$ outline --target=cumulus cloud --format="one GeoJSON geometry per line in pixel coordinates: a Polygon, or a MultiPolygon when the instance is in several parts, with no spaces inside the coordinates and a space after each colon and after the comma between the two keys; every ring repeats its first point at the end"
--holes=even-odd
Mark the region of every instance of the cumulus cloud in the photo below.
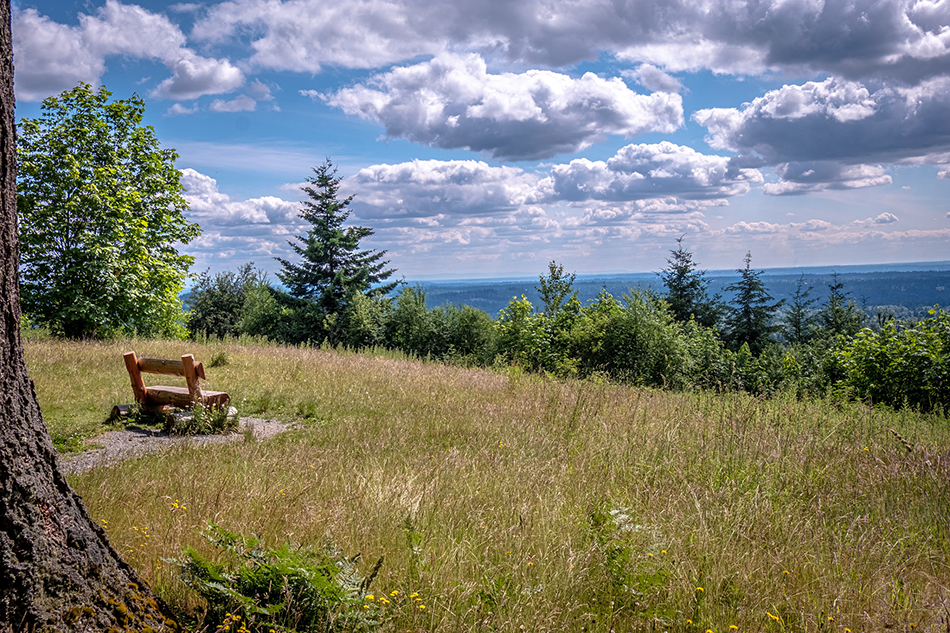
{"type": "Polygon", "coordinates": [[[243,72],[226,60],[204,58],[185,46],[186,39],[180,28],[163,15],[151,12],[138,6],[124,4],[116,0],[109,0],[93,14],[79,14],[79,27],[72,27],[56,23],[33,9],[15,10],[13,17],[17,98],[24,100],[39,100],[72,87],[81,81],[96,85],[106,70],[106,59],[111,56],[160,60],[172,70],[174,76],[162,82],[151,92],[152,96],[182,100],[192,99],[202,95],[231,91],[244,83],[243,72]]]}
{"type": "Polygon", "coordinates": [[[189,218],[200,223],[204,227],[218,227],[239,226],[247,224],[272,225],[279,227],[279,232],[284,232],[292,225],[299,224],[298,212],[299,204],[272,196],[268,196],[240,201],[232,200],[229,195],[219,192],[216,180],[193,169],[187,168],[181,170],[182,175],[181,181],[186,190],[184,195],[190,206],[189,218]]]}
{"type": "Polygon", "coordinates": [[[180,103],[175,103],[167,109],[164,116],[180,116],[193,114],[199,111],[198,105],[194,105],[189,108],[180,103]]]}
{"type": "Polygon", "coordinates": [[[844,162],[884,162],[915,159],[950,150],[950,117],[945,116],[950,104],[950,78],[935,79],[911,88],[884,87],[872,93],[862,84],[835,78],[819,82],[809,82],[800,86],[788,86],[770,92],[739,109],[725,108],[698,110],[692,118],[709,130],[708,142],[715,148],[756,154],[771,164],[792,161],[837,160],[844,162]]]}
{"type": "Polygon", "coordinates": [[[56,23],[32,9],[13,11],[12,24],[14,46],[15,86],[17,99],[27,101],[37,101],[75,86],[78,82],[97,83],[105,69],[104,58],[85,46],[81,30],[56,23]]]}
{"type": "Polygon", "coordinates": [[[562,200],[575,202],[588,200],[627,201],[674,196],[683,200],[718,199],[743,194],[749,191],[751,183],[762,182],[761,173],[756,169],[737,166],[735,161],[727,157],[704,155],[688,147],[663,142],[658,144],[635,144],[624,147],[607,161],[573,160],[568,164],[551,166],[551,175],[539,182],[537,189],[538,199],[542,201],[562,200]]]}
{"type": "Polygon", "coordinates": [[[506,216],[523,205],[537,181],[537,176],[513,167],[492,167],[481,161],[461,161],[416,160],[393,165],[382,164],[364,168],[343,183],[347,191],[357,193],[353,206],[359,217],[401,222],[407,219],[463,217],[470,219],[479,216],[506,216]]]}
{"type": "Polygon", "coordinates": [[[209,109],[214,112],[230,112],[255,111],[257,103],[252,97],[246,95],[242,95],[234,99],[227,101],[216,99],[210,104],[209,109]]]}
{"type": "Polygon", "coordinates": [[[768,195],[798,195],[827,190],[851,189],[892,184],[892,177],[886,174],[881,166],[867,165],[848,165],[827,161],[814,161],[802,163],[785,163],[775,166],[773,170],[780,178],[779,183],[768,183],[763,186],[763,192],[768,195]]]}
{"type": "Polygon", "coordinates": [[[108,0],[94,15],[80,14],[79,19],[84,41],[101,55],[126,55],[132,57],[149,58],[165,60],[173,59],[185,44],[186,39],[179,27],[171,23],[166,16],[150,12],[138,6],[123,4],[117,0],[108,0]]]}
{"type": "Polygon", "coordinates": [[[680,81],[664,72],[658,68],[650,64],[642,64],[634,70],[623,71],[622,75],[631,77],[649,90],[656,92],[668,92],[675,93],[680,91],[683,87],[680,81]]]}
{"type": "Polygon", "coordinates": [[[890,213],[885,212],[880,214],[874,218],[873,222],[876,224],[888,224],[900,221],[896,216],[890,213]]]}
{"type": "Polygon", "coordinates": [[[183,49],[180,57],[170,65],[173,72],[172,77],[164,80],[149,94],[154,97],[181,100],[190,100],[206,95],[230,92],[242,86],[245,80],[243,72],[224,59],[215,59],[198,56],[189,50],[183,49]]]}
{"type": "Polygon", "coordinates": [[[798,194],[829,189],[855,188],[891,184],[891,179],[877,163],[891,162],[916,164],[945,162],[950,145],[950,78],[937,78],[912,87],[885,86],[873,91],[862,84],[832,77],[823,81],[785,87],[767,93],[740,108],[699,109],[692,118],[709,130],[707,140],[713,148],[730,150],[774,166],[781,179],[779,183],[766,185],[765,192],[774,195],[798,194]]]}
{"type": "Polygon", "coordinates": [[[593,59],[605,50],[635,63],[647,63],[671,72],[708,69],[718,73],[760,73],[768,69],[831,73],[853,79],[872,77],[914,83],[945,74],[950,60],[950,10],[946,2],[927,0],[892,2],[857,0],[850,2],[814,2],[810,0],[696,0],[674,3],[653,0],[631,3],[579,0],[568,2],[485,0],[478,2],[429,2],[357,0],[341,3],[306,0],[279,3],[266,0],[242,0],[215,4],[194,27],[193,36],[212,42],[223,41],[244,33],[252,34],[252,65],[281,70],[318,72],[326,65],[360,68],[376,67],[447,50],[491,50],[513,61],[552,66],[566,66],[593,59]]]}
{"type": "Polygon", "coordinates": [[[576,152],[611,134],[631,136],[649,131],[672,132],[684,123],[680,95],[661,93],[642,95],[631,90],[618,78],[608,80],[589,73],[577,79],[552,71],[530,70],[521,74],[489,74],[484,60],[477,55],[443,54],[432,60],[373,77],[370,81],[319,97],[349,114],[376,121],[385,126],[387,135],[446,149],[462,148],[487,153],[500,160],[529,160],[549,157],[562,152],[576,152]]]}

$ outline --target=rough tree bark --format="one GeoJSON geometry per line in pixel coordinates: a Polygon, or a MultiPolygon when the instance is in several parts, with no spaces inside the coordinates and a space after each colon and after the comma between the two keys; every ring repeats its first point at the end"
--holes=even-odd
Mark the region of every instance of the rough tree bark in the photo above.
{"type": "Polygon", "coordinates": [[[58,458],[43,421],[32,383],[27,373],[19,329],[18,253],[16,223],[16,162],[10,0],[0,0],[0,373],[0,569],[0,633],[27,631],[145,631],[178,630],[176,623],[168,617],[168,611],[110,545],[102,528],[94,523],[59,469],[58,458]]]}

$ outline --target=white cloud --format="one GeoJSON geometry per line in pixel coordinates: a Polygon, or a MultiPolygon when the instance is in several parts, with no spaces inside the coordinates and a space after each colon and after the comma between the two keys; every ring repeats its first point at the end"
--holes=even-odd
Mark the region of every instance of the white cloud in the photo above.
{"type": "Polygon", "coordinates": [[[200,110],[196,104],[189,108],[179,103],[175,103],[165,111],[165,116],[179,116],[197,113],[200,110]]]}
{"type": "Polygon", "coordinates": [[[16,88],[18,100],[39,100],[73,87],[80,81],[96,85],[106,70],[106,58],[116,56],[128,59],[153,59],[161,61],[172,70],[174,76],[163,81],[151,92],[152,96],[182,100],[194,99],[202,95],[230,92],[244,83],[244,73],[227,60],[204,58],[185,46],[186,39],[180,28],[163,15],[154,13],[135,5],[127,5],[115,0],[109,0],[93,14],[80,14],[78,28],[59,24],[31,9],[13,11],[13,27],[16,55],[16,88]]]}
{"type": "Polygon", "coordinates": [[[537,177],[515,167],[492,167],[481,161],[455,161],[416,160],[393,165],[376,165],[362,169],[354,176],[343,181],[345,191],[358,194],[352,205],[359,217],[400,224],[416,222],[420,218],[435,219],[436,223],[448,222],[452,224],[478,216],[505,217],[521,207],[537,181],[537,177]]]}
{"type": "Polygon", "coordinates": [[[551,166],[551,175],[540,182],[537,188],[539,200],[562,200],[575,202],[588,200],[627,201],[674,196],[681,199],[715,199],[744,194],[750,190],[750,183],[762,182],[762,177],[758,170],[738,167],[734,160],[727,157],[704,155],[688,147],[663,142],[658,144],[627,145],[606,162],[576,159],[565,165],[551,166]]]}
{"type": "Polygon", "coordinates": [[[216,99],[210,104],[209,109],[214,112],[234,112],[253,111],[256,109],[257,101],[251,97],[246,95],[242,95],[234,99],[227,101],[216,99]]]}
{"type": "Polygon", "coordinates": [[[173,72],[172,77],[164,80],[149,94],[154,97],[181,100],[190,100],[206,95],[231,92],[244,84],[245,78],[243,72],[234,66],[227,60],[201,57],[184,48],[180,58],[170,65],[173,72]]]}
{"type": "Polygon", "coordinates": [[[299,203],[285,200],[272,196],[268,196],[235,202],[226,194],[219,192],[216,180],[193,169],[187,168],[182,169],[182,183],[186,190],[185,197],[190,206],[189,219],[198,222],[202,227],[217,228],[246,225],[247,224],[272,225],[278,228],[278,232],[285,232],[300,224],[298,216],[299,203]]]}
{"type": "Polygon", "coordinates": [[[266,0],[246,0],[220,3],[210,7],[205,17],[195,24],[192,34],[196,39],[212,42],[230,41],[237,33],[248,32],[261,35],[251,42],[254,52],[249,61],[253,66],[278,70],[314,73],[320,72],[325,64],[353,68],[372,68],[440,50],[445,36],[432,37],[434,33],[427,30],[426,18],[445,9],[435,4],[377,2],[373,0],[356,0],[334,3],[321,0],[299,0],[287,2],[273,2],[266,0]]]}
{"type": "Polygon", "coordinates": [[[174,59],[185,45],[186,39],[179,27],[171,23],[166,16],[148,11],[136,5],[127,5],[115,0],[107,0],[105,5],[94,15],[81,14],[79,18],[84,42],[100,55],[124,55],[136,58],[150,58],[168,61],[174,59]]]}
{"type": "Polygon", "coordinates": [[[872,93],[863,85],[834,78],[771,91],[741,109],[723,108],[699,110],[692,117],[709,130],[708,141],[714,148],[759,155],[770,164],[795,161],[884,162],[921,159],[950,149],[950,117],[945,116],[950,104],[950,78],[945,77],[929,81],[912,88],[882,88],[872,93]]]}
{"type": "Polygon", "coordinates": [[[764,193],[768,195],[798,195],[828,190],[849,189],[888,185],[892,183],[892,179],[880,165],[847,165],[826,161],[813,161],[801,163],[783,163],[775,166],[773,170],[780,178],[779,183],[768,183],[763,186],[764,193]]]}
{"type": "Polygon", "coordinates": [[[575,152],[603,139],[609,134],[632,136],[650,131],[673,132],[683,124],[682,101],[679,95],[663,93],[641,95],[631,90],[618,78],[608,80],[589,73],[577,79],[552,71],[530,70],[521,74],[488,74],[484,59],[476,55],[443,54],[432,60],[373,77],[370,81],[321,97],[329,104],[349,113],[384,124],[388,136],[448,149],[461,148],[490,153],[493,157],[504,160],[525,160],[549,157],[562,152],[575,152]]]}
{"type": "Polygon", "coordinates": [[[681,82],[677,79],[669,75],[658,68],[650,64],[642,64],[634,70],[623,71],[623,76],[628,76],[634,79],[649,90],[657,92],[668,92],[675,93],[680,91],[683,87],[681,82]]]}
{"type": "Polygon", "coordinates": [[[81,30],[56,23],[32,9],[13,10],[12,23],[14,46],[15,84],[17,100],[37,101],[75,86],[80,81],[95,85],[105,70],[104,58],[85,47],[81,30]]]}
{"type": "Polygon", "coordinates": [[[192,36],[211,42],[225,41],[243,34],[251,34],[252,66],[316,73],[327,65],[355,68],[373,68],[447,50],[491,50],[513,61],[559,68],[595,58],[604,50],[634,63],[646,63],[671,71],[707,69],[717,73],[760,73],[768,69],[802,72],[825,72],[855,79],[872,77],[914,83],[946,73],[950,57],[950,10],[945,0],[820,2],[809,0],[696,0],[675,3],[650,1],[632,3],[588,0],[554,3],[543,0],[481,0],[477,2],[431,2],[355,0],[330,4],[321,0],[237,0],[214,5],[196,25],[192,36]]]}
{"type": "Polygon", "coordinates": [[[888,224],[900,221],[896,216],[890,213],[885,212],[880,214],[874,218],[873,222],[876,224],[888,224]]]}
{"type": "Polygon", "coordinates": [[[692,118],[709,129],[707,140],[713,148],[730,150],[774,166],[781,182],[765,185],[765,193],[775,195],[799,194],[832,189],[856,188],[891,184],[891,179],[877,163],[945,164],[950,144],[950,77],[927,80],[914,87],[882,87],[873,92],[862,84],[834,78],[771,91],[739,109],[721,108],[696,111],[692,118]]]}

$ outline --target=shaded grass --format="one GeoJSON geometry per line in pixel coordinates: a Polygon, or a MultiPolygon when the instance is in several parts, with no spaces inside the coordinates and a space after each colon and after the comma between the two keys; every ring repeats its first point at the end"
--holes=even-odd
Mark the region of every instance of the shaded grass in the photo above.
{"type": "Polygon", "coordinates": [[[943,629],[950,582],[950,431],[946,419],[837,403],[752,398],[745,395],[677,394],[581,382],[558,382],[408,361],[391,354],[365,355],[231,343],[189,344],[140,341],[106,344],[46,342],[28,344],[28,361],[51,432],[94,434],[111,405],[132,398],[120,353],[175,358],[188,351],[205,361],[225,350],[229,363],[208,371],[210,388],[229,391],[243,414],[303,420],[304,428],[265,442],[181,448],[72,477],[93,516],[105,523],[113,542],[172,605],[186,612],[197,608],[196,600],[161,560],[190,545],[211,555],[198,531],[210,522],[280,542],[320,545],[327,535],[348,553],[362,552],[369,563],[384,555],[386,561],[373,587],[376,595],[400,592],[383,608],[387,630],[678,630],[841,631],[943,629]],[[889,430],[893,429],[911,446],[910,452],[889,430]]]}

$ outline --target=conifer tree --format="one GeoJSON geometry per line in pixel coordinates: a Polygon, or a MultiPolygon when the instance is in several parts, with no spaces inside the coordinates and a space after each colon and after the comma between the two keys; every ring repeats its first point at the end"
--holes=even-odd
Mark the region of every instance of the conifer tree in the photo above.
{"type": "Polygon", "coordinates": [[[812,307],[818,300],[809,296],[813,286],[805,287],[804,272],[796,283],[796,290],[792,297],[790,306],[784,317],[782,331],[787,341],[792,344],[803,344],[808,342],[814,337],[817,316],[812,307]]]}
{"type": "Polygon", "coordinates": [[[717,294],[710,298],[708,294],[709,280],[705,277],[706,271],[698,270],[690,251],[684,248],[681,236],[677,241],[677,249],[670,252],[671,256],[667,261],[668,267],[658,273],[667,289],[666,300],[675,319],[679,321],[687,321],[692,317],[703,326],[710,327],[716,325],[722,316],[723,308],[720,295],[717,294]]]}
{"type": "Polygon", "coordinates": [[[784,300],[772,304],[773,298],[768,292],[761,278],[762,272],[750,269],[751,253],[748,251],[744,259],[745,267],[737,270],[741,277],[739,281],[727,287],[726,291],[736,293],[725,320],[727,342],[732,349],[738,349],[745,343],[753,354],[758,355],[766,346],[772,333],[776,332],[779,328],[772,324],[773,317],[779,308],[784,304],[784,300]]]}
{"type": "Polygon", "coordinates": [[[829,292],[828,301],[819,313],[818,317],[823,335],[832,337],[839,335],[852,336],[861,330],[865,320],[865,316],[852,299],[848,299],[849,293],[844,291],[844,283],[839,281],[837,273],[835,271],[832,275],[832,283],[828,284],[829,292]]]}
{"type": "Polygon", "coordinates": [[[296,263],[277,257],[283,268],[277,275],[292,296],[313,301],[327,315],[341,312],[352,293],[367,293],[371,291],[386,294],[396,287],[397,283],[383,283],[396,271],[386,268],[389,262],[382,259],[387,251],[360,250],[360,240],[375,234],[371,228],[359,226],[343,226],[351,213],[349,206],[354,196],[339,199],[339,188],[342,178],[337,176],[331,161],[328,157],[324,164],[313,169],[314,174],[302,189],[308,195],[299,216],[311,224],[311,228],[305,236],[295,236],[299,243],[288,242],[303,261],[296,263]]]}

